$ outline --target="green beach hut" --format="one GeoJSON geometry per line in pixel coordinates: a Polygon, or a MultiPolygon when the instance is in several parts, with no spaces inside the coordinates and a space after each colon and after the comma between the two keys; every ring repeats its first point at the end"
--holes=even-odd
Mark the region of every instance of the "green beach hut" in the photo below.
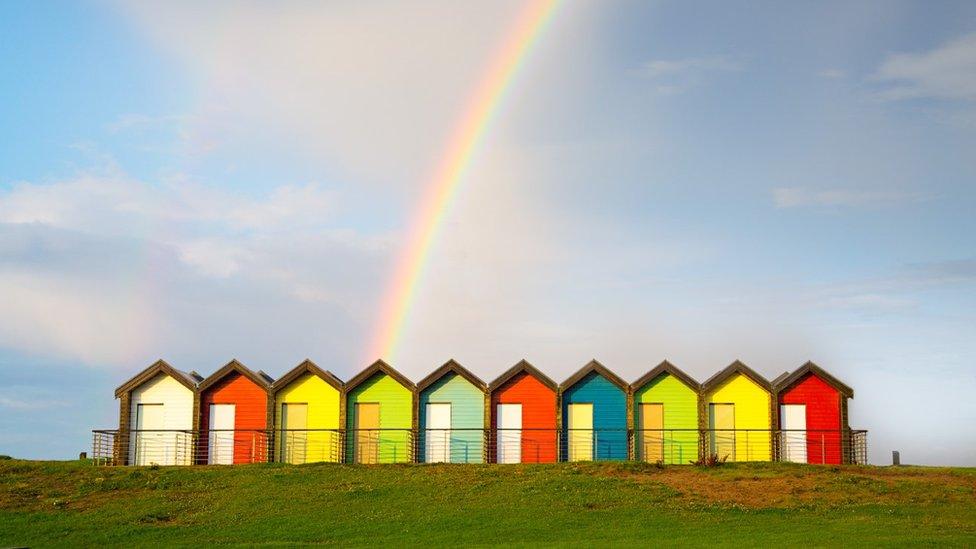
{"type": "Polygon", "coordinates": [[[483,381],[452,359],[417,384],[418,402],[418,460],[427,463],[484,463],[487,385],[483,381]]]}
{"type": "Polygon", "coordinates": [[[635,443],[635,460],[676,464],[688,463],[698,458],[698,439],[699,417],[698,397],[700,384],[668,361],[664,361],[632,384],[635,443]]]}
{"type": "Polygon", "coordinates": [[[348,460],[357,463],[395,463],[412,461],[414,448],[412,432],[415,424],[415,384],[383,361],[378,360],[349,381],[346,385],[347,404],[346,439],[346,455],[348,460]]]}

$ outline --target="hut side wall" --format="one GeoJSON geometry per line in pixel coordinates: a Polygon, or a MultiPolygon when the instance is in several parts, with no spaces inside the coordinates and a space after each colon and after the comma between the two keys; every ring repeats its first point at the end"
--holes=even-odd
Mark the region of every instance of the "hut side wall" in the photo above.
{"type": "Polygon", "coordinates": [[[772,403],[771,394],[746,376],[741,374],[735,374],[707,395],[704,400],[706,414],[711,403],[731,403],[735,405],[734,427],[738,430],[754,429],[758,431],[740,431],[735,433],[735,461],[771,461],[771,437],[772,419],[771,415],[772,403]]]}
{"type": "Polygon", "coordinates": [[[267,409],[268,404],[267,391],[246,377],[236,372],[232,372],[200,394],[200,412],[199,425],[205,436],[201,437],[198,459],[202,463],[208,463],[210,437],[206,436],[210,428],[210,404],[231,404],[235,405],[234,422],[234,434],[214,433],[217,437],[233,436],[233,463],[249,463],[266,461],[268,416],[267,409]]]}
{"type": "Polygon", "coordinates": [[[556,392],[534,377],[522,372],[494,391],[491,397],[491,426],[493,437],[497,426],[497,404],[522,404],[521,462],[556,462],[557,410],[556,392]]]}
{"type": "Polygon", "coordinates": [[[458,374],[452,372],[447,374],[422,392],[419,397],[419,427],[421,431],[418,447],[418,456],[421,461],[426,460],[426,437],[423,432],[428,424],[426,405],[430,403],[451,403],[451,428],[457,430],[450,433],[450,462],[455,463],[480,463],[484,461],[484,435],[483,430],[485,426],[484,411],[485,395],[483,391],[458,374]]]}
{"type": "Polygon", "coordinates": [[[341,437],[338,431],[341,427],[340,418],[340,391],[316,375],[304,374],[277,392],[275,399],[276,461],[286,461],[284,457],[285,447],[289,441],[304,445],[303,452],[290,454],[298,457],[300,462],[339,462],[341,457],[341,437]],[[308,405],[307,426],[308,432],[289,435],[282,431],[282,408],[285,403],[304,403],[308,405]]]}
{"type": "MultiPolygon", "coordinates": [[[[595,460],[626,460],[628,456],[627,415],[626,392],[601,375],[596,372],[591,372],[582,379],[564,391],[562,395],[563,440],[568,441],[572,435],[568,430],[568,409],[570,404],[593,403],[593,427],[594,431],[592,447],[595,460]]],[[[567,460],[568,444],[561,447],[561,459],[567,460]]]]}
{"type": "Polygon", "coordinates": [[[192,461],[193,450],[194,404],[194,392],[167,374],[161,373],[131,391],[129,411],[129,426],[132,432],[129,438],[129,463],[144,465],[155,463],[162,465],[189,465],[192,461]],[[138,408],[139,404],[163,404],[162,424],[159,431],[151,432],[135,432],[138,428],[138,408]]]}
{"type": "Polygon", "coordinates": [[[665,464],[685,464],[698,458],[698,433],[699,423],[698,394],[673,375],[665,373],[655,378],[636,391],[634,395],[633,424],[635,429],[639,429],[639,407],[641,403],[658,403],[663,405],[664,415],[664,428],[677,430],[664,434],[663,454],[665,464]]]}
{"type": "Polygon", "coordinates": [[[779,404],[802,404],[806,406],[807,450],[807,463],[815,463],[839,464],[842,462],[841,429],[841,421],[842,395],[833,387],[814,374],[810,373],[779,396],[779,404]]]}
{"type": "Polygon", "coordinates": [[[410,431],[413,427],[413,392],[385,373],[377,373],[351,391],[347,397],[347,455],[351,458],[355,456],[356,440],[361,434],[356,432],[356,403],[380,403],[380,428],[384,430],[378,434],[378,463],[410,462],[413,456],[412,439],[410,431]]]}

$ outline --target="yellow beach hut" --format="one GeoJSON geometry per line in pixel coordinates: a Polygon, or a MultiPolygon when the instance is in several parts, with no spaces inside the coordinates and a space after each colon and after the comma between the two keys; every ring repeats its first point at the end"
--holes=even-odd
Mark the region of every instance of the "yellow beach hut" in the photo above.
{"type": "Polygon", "coordinates": [[[741,362],[737,360],[702,384],[702,398],[700,414],[707,437],[706,451],[729,461],[770,461],[772,456],[771,431],[773,427],[774,403],[772,387],[769,381],[741,362]]]}
{"type": "Polygon", "coordinates": [[[342,461],[342,433],[341,429],[344,413],[343,383],[329,371],[324,371],[311,361],[307,359],[273,383],[271,390],[271,398],[274,402],[275,450],[275,460],[288,463],[337,462],[342,461]]]}

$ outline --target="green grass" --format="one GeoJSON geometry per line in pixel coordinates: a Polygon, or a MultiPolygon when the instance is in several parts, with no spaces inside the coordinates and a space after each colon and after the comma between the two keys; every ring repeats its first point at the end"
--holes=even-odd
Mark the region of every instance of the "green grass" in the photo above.
{"type": "Polygon", "coordinates": [[[63,546],[181,544],[475,545],[479,544],[552,545],[710,545],[735,543],[749,546],[792,545],[976,545],[976,469],[827,467],[780,464],[737,464],[705,469],[688,466],[664,467],[634,463],[491,466],[459,465],[266,465],[186,468],[104,468],[81,462],[36,462],[0,460],[0,545],[63,546]]]}

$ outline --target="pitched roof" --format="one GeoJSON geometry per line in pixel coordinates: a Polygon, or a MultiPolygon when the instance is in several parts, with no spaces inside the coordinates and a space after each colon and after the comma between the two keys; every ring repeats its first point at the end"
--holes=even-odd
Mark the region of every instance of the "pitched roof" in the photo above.
{"type": "Polygon", "coordinates": [[[830,385],[843,395],[849,398],[854,398],[854,393],[853,389],[811,361],[808,361],[792,373],[785,377],[781,376],[777,378],[778,383],[773,382],[777,392],[781,392],[785,390],[808,374],[815,375],[830,385]]]}
{"type": "Polygon", "coordinates": [[[270,391],[270,384],[267,379],[254,372],[235,359],[232,359],[230,362],[199,383],[198,390],[202,392],[232,373],[237,373],[245,377],[266,391],[270,391]]]}
{"type": "Polygon", "coordinates": [[[453,359],[450,360],[422,380],[417,385],[417,390],[422,391],[435,383],[448,374],[453,373],[460,376],[475,386],[482,391],[487,391],[487,384],[453,359]]]}
{"type": "Polygon", "coordinates": [[[701,384],[696,380],[678,368],[668,361],[664,360],[657,366],[632,383],[630,387],[633,392],[639,390],[658,377],[665,374],[670,374],[690,388],[697,392],[701,390],[701,384]]]}
{"type": "Polygon", "coordinates": [[[200,380],[194,377],[190,374],[176,369],[163,360],[159,359],[151,365],[118,387],[115,391],[115,397],[119,398],[124,394],[129,392],[160,374],[168,375],[182,384],[192,391],[196,390],[197,384],[200,380]]]}
{"type": "Polygon", "coordinates": [[[581,381],[588,375],[592,373],[602,376],[625,392],[629,389],[626,382],[595,359],[593,359],[564,381],[559,387],[560,392],[567,390],[577,383],[581,381]]]}
{"type": "Polygon", "coordinates": [[[506,383],[520,373],[524,373],[534,377],[556,393],[558,390],[558,385],[550,378],[523,359],[489,384],[489,391],[494,391],[506,383]]]}
{"type": "Polygon", "coordinates": [[[775,387],[783,380],[789,376],[790,376],[790,372],[789,371],[785,371],[770,382],[773,387],[775,387]]]}
{"type": "Polygon", "coordinates": [[[344,384],[340,379],[330,372],[322,369],[309,359],[305,360],[274,382],[271,386],[271,393],[275,395],[279,391],[304,374],[310,374],[318,377],[341,392],[344,388],[344,384]]]}
{"type": "Polygon", "coordinates": [[[405,387],[412,391],[416,389],[416,385],[406,377],[382,360],[377,360],[346,383],[346,390],[350,391],[370,378],[377,373],[382,373],[391,377],[405,387]]]}
{"type": "Polygon", "coordinates": [[[768,391],[772,393],[772,386],[769,381],[737,359],[730,365],[707,380],[702,385],[702,391],[707,392],[715,388],[727,379],[736,374],[744,375],[768,391]]]}

